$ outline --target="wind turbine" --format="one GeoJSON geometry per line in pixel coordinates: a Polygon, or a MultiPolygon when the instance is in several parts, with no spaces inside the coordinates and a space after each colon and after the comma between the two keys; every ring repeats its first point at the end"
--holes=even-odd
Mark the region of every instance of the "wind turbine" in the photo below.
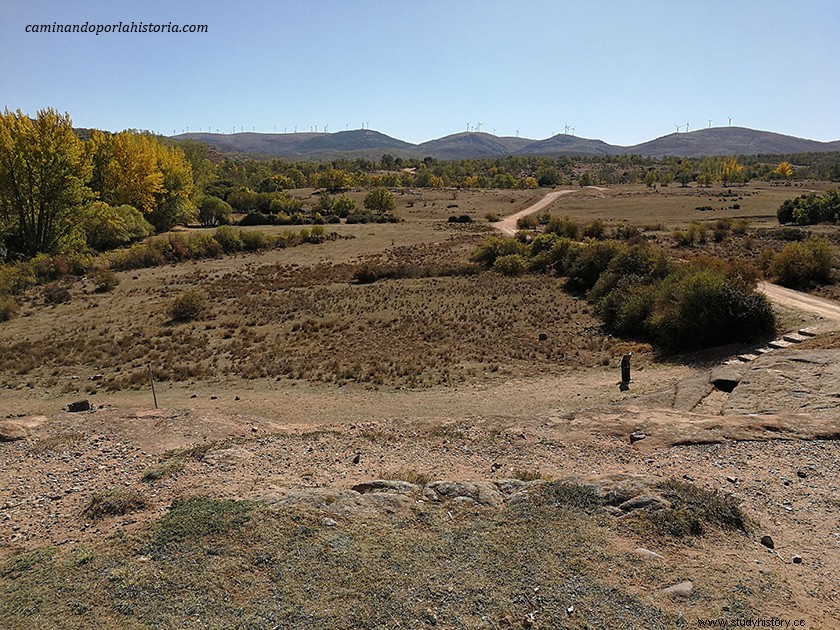
{"type": "Polygon", "coordinates": [[[476,131],[479,132],[482,124],[481,122],[477,122],[475,128],[476,131]]]}
{"type": "Polygon", "coordinates": [[[674,124],[676,125],[674,125],[676,129],[676,133],[679,133],[680,129],[681,129],[682,125],[674,124]]]}
{"type": "Polygon", "coordinates": [[[728,118],[729,124],[730,127],[732,122],[732,117],[730,117],[728,118]]]}
{"type": "Polygon", "coordinates": [[[569,134],[570,125],[566,123],[564,125],[564,134],[567,135],[569,134]]]}
{"type": "Polygon", "coordinates": [[[518,139],[519,135],[519,131],[517,128],[516,132],[516,136],[518,139]]]}
{"type": "Polygon", "coordinates": [[[708,129],[709,128],[711,128],[711,124],[713,121],[713,119],[707,119],[709,123],[708,129]]]}
{"type": "Polygon", "coordinates": [[[689,131],[689,124],[688,121],[685,125],[686,129],[686,133],[690,132],[689,131]]]}
{"type": "Polygon", "coordinates": [[[466,131],[469,132],[470,130],[470,124],[468,121],[466,124],[466,131]]]}
{"type": "Polygon", "coordinates": [[[328,125],[325,125],[324,128],[324,133],[327,133],[328,131],[328,125]]]}
{"type": "Polygon", "coordinates": [[[575,136],[576,127],[571,127],[571,135],[574,136],[575,136]]]}

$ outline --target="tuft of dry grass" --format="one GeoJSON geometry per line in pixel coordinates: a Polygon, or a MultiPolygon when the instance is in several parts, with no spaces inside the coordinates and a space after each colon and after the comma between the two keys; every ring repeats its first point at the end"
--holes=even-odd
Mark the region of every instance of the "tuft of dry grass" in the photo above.
{"type": "Polygon", "coordinates": [[[108,516],[119,516],[144,509],[148,506],[145,499],[137,490],[121,488],[112,488],[92,494],[82,514],[94,520],[108,516]]]}

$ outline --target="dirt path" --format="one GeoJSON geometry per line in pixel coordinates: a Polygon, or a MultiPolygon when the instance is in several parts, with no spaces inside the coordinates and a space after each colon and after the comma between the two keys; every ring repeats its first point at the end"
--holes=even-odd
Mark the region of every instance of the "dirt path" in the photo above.
{"type": "Polygon", "coordinates": [[[769,283],[763,282],[758,284],[760,290],[775,303],[796,309],[813,313],[833,322],[840,322],[840,304],[835,303],[800,292],[769,283]]]}
{"type": "Polygon", "coordinates": [[[517,228],[517,222],[521,217],[529,215],[539,211],[546,207],[558,198],[564,195],[576,192],[575,188],[568,190],[564,190],[548,193],[538,201],[521,211],[509,216],[494,224],[497,229],[509,236],[515,235],[517,228]]]}

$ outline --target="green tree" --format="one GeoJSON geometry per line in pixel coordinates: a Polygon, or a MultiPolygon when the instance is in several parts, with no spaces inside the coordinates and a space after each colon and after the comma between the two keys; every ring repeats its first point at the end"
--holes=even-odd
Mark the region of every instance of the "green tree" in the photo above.
{"type": "Polygon", "coordinates": [[[396,196],[385,188],[376,188],[366,195],[363,203],[365,208],[374,212],[382,214],[394,211],[396,207],[396,196]]]}
{"type": "Polygon", "coordinates": [[[74,212],[89,198],[90,192],[86,185],[91,173],[90,161],[83,144],[74,133],[69,114],[62,115],[52,109],[38,111],[34,120],[19,110],[13,113],[6,109],[0,117],[0,216],[10,236],[10,248],[31,257],[40,252],[54,252],[61,248],[62,240],[74,231],[74,212]]]}
{"type": "Polygon", "coordinates": [[[78,224],[83,232],[87,245],[94,249],[101,251],[118,247],[152,234],[154,229],[137,209],[127,205],[113,207],[103,202],[94,202],[80,211],[78,224]]]}
{"type": "Polygon", "coordinates": [[[205,196],[199,205],[198,216],[199,220],[203,226],[210,227],[229,224],[232,212],[232,207],[226,202],[214,196],[205,196]]]}

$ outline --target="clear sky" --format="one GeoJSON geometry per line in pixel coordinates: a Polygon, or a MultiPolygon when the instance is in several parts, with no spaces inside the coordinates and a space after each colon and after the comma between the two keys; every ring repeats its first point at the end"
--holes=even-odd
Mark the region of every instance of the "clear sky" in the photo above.
{"type": "Polygon", "coordinates": [[[116,131],[127,128],[147,129],[168,135],[185,131],[301,131],[368,127],[410,142],[421,142],[480,125],[483,132],[540,139],[564,131],[565,123],[575,127],[576,135],[626,146],[675,132],[675,125],[689,123],[690,129],[731,124],[825,141],[840,139],[840,0],[518,0],[315,0],[241,1],[1,0],[0,5],[0,107],[32,114],[47,106],[70,113],[75,125],[116,131]],[[207,24],[207,33],[26,33],[28,24],[120,23],[207,24]]]}

